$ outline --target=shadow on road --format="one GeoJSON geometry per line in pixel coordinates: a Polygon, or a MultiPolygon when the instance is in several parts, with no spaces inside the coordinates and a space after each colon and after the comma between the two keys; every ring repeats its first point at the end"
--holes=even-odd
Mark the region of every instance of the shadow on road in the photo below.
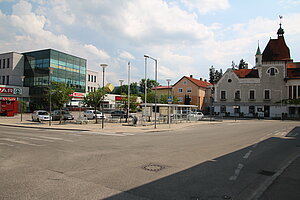
{"type": "MultiPolygon", "coordinates": [[[[215,200],[220,199],[245,199],[250,197],[260,186],[286,163],[295,153],[299,144],[299,139],[300,127],[296,127],[283,138],[273,137],[239,150],[200,164],[190,168],[154,181],[109,197],[105,200],[117,200],[153,199],[158,200],[162,199],[171,200],[194,200],[211,199],[215,200]]],[[[159,173],[159,170],[164,170],[164,167],[150,166],[149,177],[153,173],[159,173]]]]}

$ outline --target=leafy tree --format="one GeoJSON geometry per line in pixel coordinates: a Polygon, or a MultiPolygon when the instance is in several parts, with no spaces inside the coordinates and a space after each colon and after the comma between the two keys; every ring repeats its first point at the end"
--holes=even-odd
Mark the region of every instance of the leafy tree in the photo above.
{"type": "MultiPolygon", "coordinates": [[[[71,94],[75,91],[71,87],[64,83],[58,82],[52,82],[50,87],[48,88],[47,93],[47,97],[49,97],[49,102],[50,100],[50,94],[51,96],[51,104],[54,109],[57,109],[62,110],[65,104],[71,101],[72,97],[71,94]]],[[[61,124],[61,120],[62,116],[60,116],[60,122],[61,124]]]]}
{"type": "MultiPolygon", "coordinates": [[[[130,102],[129,109],[134,112],[137,111],[138,102],[137,101],[138,96],[136,95],[130,95],[130,102]]],[[[128,95],[124,96],[126,97],[122,97],[124,98],[124,103],[122,107],[125,109],[129,108],[128,107],[127,104],[128,106],[128,95]]]]}
{"type": "MultiPolygon", "coordinates": [[[[155,103],[155,93],[151,91],[147,93],[147,101],[146,99],[147,103],[155,103]]],[[[144,102],[145,98],[145,94],[143,94],[145,93],[141,94],[141,97],[144,102]]]]}
{"type": "Polygon", "coordinates": [[[223,74],[222,69],[218,70],[216,70],[212,65],[210,69],[209,67],[209,82],[212,83],[217,83],[219,81],[223,74]]]}
{"type": "Polygon", "coordinates": [[[248,68],[248,64],[242,59],[241,58],[239,65],[238,64],[238,69],[247,69],[248,68]]]}
{"type": "MultiPolygon", "coordinates": [[[[92,106],[94,109],[96,114],[96,112],[97,108],[104,99],[106,94],[106,91],[103,89],[98,89],[98,90],[90,92],[84,97],[83,103],[89,106],[92,106]]],[[[98,123],[97,119],[97,115],[95,118],[96,118],[96,123],[98,123]]],[[[102,114],[103,116],[103,113],[102,114]]]]}
{"type": "MultiPolygon", "coordinates": [[[[148,93],[151,92],[151,88],[158,86],[159,86],[159,83],[154,80],[147,79],[147,91],[148,93]]],[[[141,79],[141,81],[139,83],[141,88],[141,92],[144,93],[145,93],[145,79],[141,79]]]]}
{"type": "Polygon", "coordinates": [[[137,95],[139,91],[138,83],[136,82],[134,82],[130,84],[130,93],[133,94],[137,95]]]}

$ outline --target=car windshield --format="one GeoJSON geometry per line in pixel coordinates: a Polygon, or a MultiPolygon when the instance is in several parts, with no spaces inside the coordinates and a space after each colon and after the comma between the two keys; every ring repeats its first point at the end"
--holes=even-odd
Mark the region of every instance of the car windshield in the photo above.
{"type": "Polygon", "coordinates": [[[48,115],[48,112],[44,111],[40,111],[39,113],[38,111],[38,115],[48,115]]]}

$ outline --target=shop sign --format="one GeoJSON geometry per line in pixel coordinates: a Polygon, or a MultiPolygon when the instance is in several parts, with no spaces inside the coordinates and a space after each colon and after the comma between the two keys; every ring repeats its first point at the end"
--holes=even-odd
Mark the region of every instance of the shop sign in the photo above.
{"type": "Polygon", "coordinates": [[[84,94],[83,93],[73,92],[75,93],[68,95],[73,97],[76,98],[83,98],[84,96],[84,94]]]}
{"type": "Polygon", "coordinates": [[[20,88],[14,88],[0,87],[0,93],[9,94],[14,94],[19,95],[17,94],[22,94],[22,89],[20,88]]]}
{"type": "Polygon", "coordinates": [[[115,96],[115,101],[122,101],[126,100],[126,98],[119,96],[115,96]]]}
{"type": "Polygon", "coordinates": [[[2,100],[7,101],[16,101],[18,99],[15,97],[2,97],[2,100]]]}

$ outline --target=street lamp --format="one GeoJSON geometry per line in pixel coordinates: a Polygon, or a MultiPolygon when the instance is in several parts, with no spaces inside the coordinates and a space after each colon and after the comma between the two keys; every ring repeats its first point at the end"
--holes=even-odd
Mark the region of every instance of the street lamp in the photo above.
{"type": "Polygon", "coordinates": [[[126,121],[127,123],[129,115],[130,103],[130,62],[128,62],[128,97],[127,102],[128,100],[127,105],[127,114],[126,121]]]}
{"type": "MultiPolygon", "coordinates": [[[[122,101],[123,103],[122,98],[122,83],[125,81],[121,79],[120,81],[119,79],[120,85],[120,99],[121,103],[119,105],[120,107],[119,108],[121,112],[122,101]]],[[[122,115],[120,112],[120,122],[121,124],[122,115]]]]}
{"type": "Polygon", "coordinates": [[[52,102],[51,104],[51,91],[52,93],[51,88],[52,84],[51,83],[51,76],[53,71],[49,68],[49,78],[48,82],[49,90],[49,113],[50,117],[49,122],[49,126],[51,126],[51,119],[52,121],[51,116],[51,108],[52,110],[51,106],[52,102]]]}
{"type": "Polygon", "coordinates": [[[22,115],[23,113],[23,96],[22,98],[23,92],[24,82],[25,76],[21,76],[22,86],[22,88],[21,92],[22,90],[21,95],[21,99],[20,97],[21,101],[21,123],[23,119],[22,115]]]}
{"type": "MultiPolygon", "coordinates": [[[[170,97],[169,92],[169,87],[171,79],[166,79],[166,80],[168,83],[168,95],[167,100],[168,98],[168,104],[169,102],[169,95],[170,97]]],[[[170,127],[170,106],[168,106],[168,123],[170,127]]]]}
{"type": "MultiPolygon", "coordinates": [[[[109,66],[106,64],[100,64],[100,68],[101,66],[103,70],[103,95],[104,93],[104,82],[105,72],[105,68],[109,66]]],[[[103,96],[102,105],[102,130],[104,127],[104,105],[103,104],[104,98],[103,96]]]]}
{"type": "MultiPolygon", "coordinates": [[[[150,59],[154,60],[155,62],[155,82],[157,82],[157,59],[154,58],[147,55],[144,55],[145,59],[149,58],[150,59]]],[[[155,88],[155,124],[154,128],[156,129],[156,122],[157,122],[156,118],[157,104],[157,85],[155,88]]]]}

